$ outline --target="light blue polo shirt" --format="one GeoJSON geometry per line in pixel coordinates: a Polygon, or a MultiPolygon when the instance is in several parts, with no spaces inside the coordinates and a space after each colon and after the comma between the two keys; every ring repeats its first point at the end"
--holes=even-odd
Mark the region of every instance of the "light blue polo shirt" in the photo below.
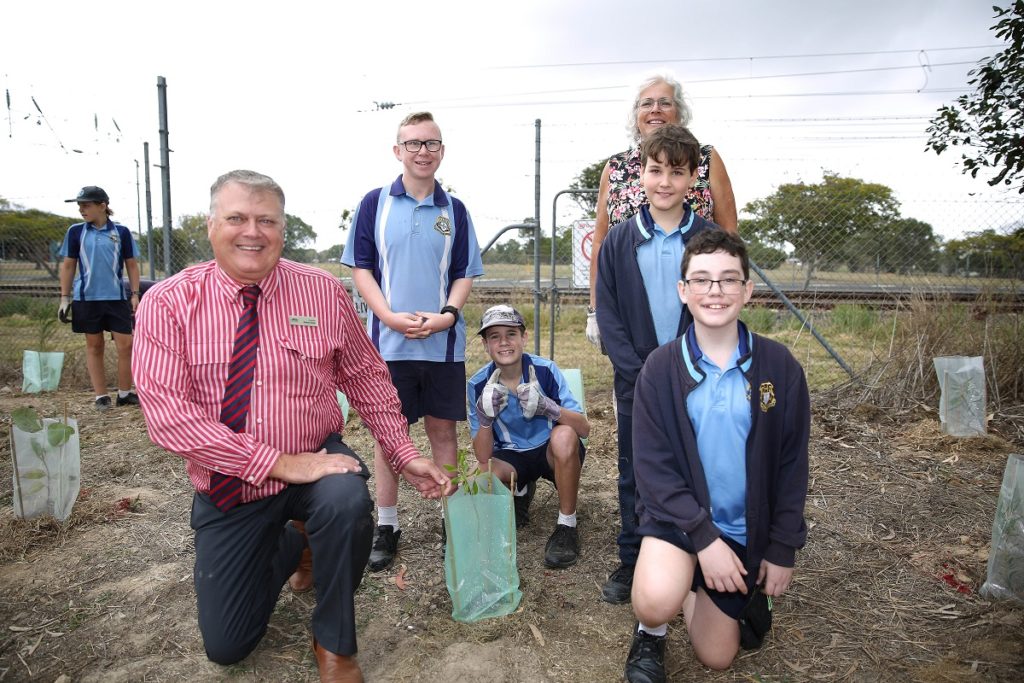
{"type": "Polygon", "coordinates": [[[747,539],[746,510],[746,447],[752,421],[751,412],[750,386],[742,370],[750,361],[749,349],[752,340],[744,326],[740,325],[740,341],[726,368],[720,368],[700,351],[692,324],[681,339],[683,358],[694,377],[703,374],[703,378],[687,396],[687,412],[696,435],[698,452],[710,494],[712,522],[727,536],[745,547],[747,539]],[[696,358],[696,369],[690,360],[696,358]],[[737,365],[742,358],[746,362],[737,365]]]}
{"type": "MultiPolygon", "coordinates": [[[[514,392],[510,392],[507,406],[499,413],[492,426],[496,450],[529,451],[544,445],[549,441],[554,422],[541,416],[528,419],[523,416],[521,404],[514,392]]],[[[522,359],[524,383],[528,381],[530,365],[534,367],[538,383],[544,395],[554,399],[561,407],[582,413],[582,408],[570,390],[567,380],[554,361],[524,352],[522,359]]],[[[474,407],[478,397],[497,366],[492,361],[476,372],[467,383],[468,415],[471,435],[475,437],[479,429],[479,424],[474,407]]]]}
{"type": "Polygon", "coordinates": [[[659,346],[676,338],[683,307],[678,295],[677,284],[680,279],[680,270],[684,247],[682,235],[690,229],[693,221],[693,211],[686,211],[680,224],[670,232],[655,223],[648,208],[645,204],[638,215],[638,225],[650,238],[640,244],[636,251],[636,258],[643,280],[659,346]]]}
{"type": "MultiPolygon", "coordinates": [[[[482,260],[472,221],[463,203],[443,190],[435,180],[435,191],[421,201],[407,193],[400,175],[394,183],[368,193],[357,208],[341,262],[349,266],[371,270],[391,310],[395,312],[439,312],[446,304],[454,281],[466,277],[472,278],[483,274],[482,260]]],[[[465,320],[461,317],[453,328],[424,339],[411,340],[385,326],[370,310],[367,320],[367,330],[381,355],[387,361],[409,361],[464,362],[466,338],[465,320]]]]}
{"type": "Polygon", "coordinates": [[[68,230],[60,249],[60,256],[74,258],[78,261],[72,288],[73,299],[77,301],[99,301],[122,300],[126,298],[123,283],[122,251],[124,259],[139,259],[139,249],[128,229],[109,220],[101,229],[90,223],[72,225],[68,230]]]}

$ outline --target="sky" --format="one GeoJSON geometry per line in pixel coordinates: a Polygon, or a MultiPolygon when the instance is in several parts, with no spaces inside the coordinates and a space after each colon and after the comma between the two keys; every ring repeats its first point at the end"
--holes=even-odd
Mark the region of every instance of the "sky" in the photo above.
{"type": "MultiPolygon", "coordinates": [[[[137,175],[143,177],[143,141],[149,142],[151,164],[159,164],[157,77],[167,79],[172,216],[206,212],[210,185],[220,173],[245,167],[273,176],[287,193],[287,211],[314,226],[319,250],[342,242],[339,217],[370,190],[393,181],[402,169],[392,152],[398,122],[410,111],[431,110],[441,127],[447,151],[438,177],[467,203],[482,246],[500,229],[535,214],[536,119],[540,124],[541,225],[550,231],[553,199],[584,167],[628,147],[627,116],[638,81],[655,71],[669,71],[682,80],[695,115],[691,127],[701,142],[714,144],[727,167],[740,208],[786,182],[819,182],[825,170],[891,186],[907,215],[926,221],[946,238],[1023,217],[1021,198],[961,174],[956,154],[925,151],[927,121],[938,107],[967,91],[968,70],[1000,48],[990,29],[995,22],[990,3],[973,0],[885,0],[665,2],[628,14],[623,0],[549,0],[356,3],[204,2],[148,3],[95,1],[86,5],[62,1],[5,3],[0,48],[0,85],[11,99],[0,127],[0,196],[20,205],[75,216],[72,206],[62,203],[86,184],[104,186],[119,220],[133,228],[139,223],[137,175]]],[[[153,225],[162,225],[160,169],[151,170],[153,225]]],[[[564,195],[558,202],[558,224],[581,217],[579,208],[564,195]]]]}

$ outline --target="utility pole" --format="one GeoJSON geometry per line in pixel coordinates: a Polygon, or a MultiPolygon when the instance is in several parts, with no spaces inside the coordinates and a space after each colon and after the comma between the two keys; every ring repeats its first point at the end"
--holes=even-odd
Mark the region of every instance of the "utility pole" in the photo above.
{"type": "Polygon", "coordinates": [[[540,356],[540,308],[541,304],[540,295],[540,242],[542,233],[540,219],[541,185],[540,165],[541,151],[541,119],[537,118],[535,122],[535,188],[534,265],[534,353],[540,356]]]}
{"type": "Polygon", "coordinates": [[[171,268],[171,238],[170,233],[172,226],[170,183],[169,141],[166,87],[166,79],[159,75],[157,80],[159,113],[159,125],[161,169],[162,196],[164,231],[163,239],[164,245],[164,267],[166,276],[173,274],[171,268]]]}
{"type": "Polygon", "coordinates": [[[140,171],[138,159],[133,159],[136,167],[136,179],[137,201],[137,215],[136,230],[139,237],[139,241],[141,241],[142,228],[141,219],[141,201],[140,178],[140,171]]]}
{"type": "Polygon", "coordinates": [[[149,153],[149,146],[148,141],[144,143],[144,169],[146,205],[147,229],[147,243],[148,257],[150,272],[150,279],[155,281],[155,265],[153,257],[153,231],[152,210],[149,153]]]}

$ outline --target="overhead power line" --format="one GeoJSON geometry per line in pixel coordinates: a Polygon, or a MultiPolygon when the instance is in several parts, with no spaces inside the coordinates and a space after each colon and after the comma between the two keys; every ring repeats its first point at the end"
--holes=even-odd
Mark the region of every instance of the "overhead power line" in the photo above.
{"type": "Polygon", "coordinates": [[[881,55],[890,54],[910,54],[924,52],[956,51],[1004,48],[1002,44],[986,45],[888,50],[821,53],[804,53],[780,55],[764,55],[712,57],[623,60],[511,65],[489,67],[490,70],[498,70],[577,67],[641,64],[656,64],[739,61],[791,59],[881,55]]]}

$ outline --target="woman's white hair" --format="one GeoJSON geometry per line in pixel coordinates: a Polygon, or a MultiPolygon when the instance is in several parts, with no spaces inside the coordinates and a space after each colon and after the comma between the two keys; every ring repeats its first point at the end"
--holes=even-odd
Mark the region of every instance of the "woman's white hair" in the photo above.
{"type": "Polygon", "coordinates": [[[679,114],[679,123],[687,127],[692,119],[692,111],[685,98],[683,88],[680,82],[667,72],[652,74],[643,79],[637,86],[627,124],[627,129],[633,141],[638,144],[641,140],[641,136],[637,120],[639,109],[640,96],[643,91],[654,85],[663,83],[671,87],[673,92],[673,101],[676,109],[679,114]]]}

